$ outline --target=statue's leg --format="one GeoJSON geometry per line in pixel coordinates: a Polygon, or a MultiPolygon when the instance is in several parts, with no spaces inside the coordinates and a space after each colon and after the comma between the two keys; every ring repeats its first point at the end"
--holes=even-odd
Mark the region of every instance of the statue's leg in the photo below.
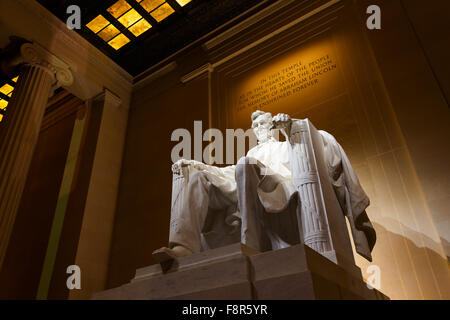
{"type": "Polygon", "coordinates": [[[188,249],[193,253],[201,252],[201,240],[200,235],[203,228],[208,211],[210,194],[212,185],[208,178],[208,173],[200,171],[195,173],[189,178],[189,182],[186,186],[187,190],[184,199],[184,203],[179,207],[180,213],[177,220],[172,222],[169,241],[170,249],[180,245],[188,249]]]}
{"type": "Polygon", "coordinates": [[[265,232],[264,219],[264,208],[259,199],[257,192],[257,187],[263,176],[261,171],[264,167],[254,159],[247,157],[245,157],[240,159],[236,167],[235,175],[237,184],[238,202],[239,210],[241,213],[242,218],[241,241],[244,244],[259,251],[265,251],[271,249],[270,240],[265,232]]]}
{"type": "MultiPolygon", "coordinates": [[[[176,218],[171,223],[169,241],[169,248],[163,247],[153,252],[153,257],[161,263],[202,251],[201,250],[201,235],[206,223],[208,212],[212,209],[225,209],[231,205],[233,201],[230,197],[220,192],[213,184],[209,173],[203,171],[199,171],[190,176],[188,184],[180,192],[184,195],[181,199],[182,203],[173,207],[172,210],[180,210],[177,214],[173,214],[176,218]]],[[[215,177],[216,181],[219,178],[215,177]]]]}
{"type": "Polygon", "coordinates": [[[185,195],[179,199],[183,202],[171,209],[181,211],[174,214],[177,218],[171,222],[169,240],[169,248],[164,247],[154,251],[152,255],[158,262],[163,263],[174,259],[178,257],[186,256],[200,251],[201,245],[200,235],[208,210],[209,196],[211,185],[208,179],[207,173],[199,171],[195,173],[190,177],[187,185],[179,192],[185,195]]]}

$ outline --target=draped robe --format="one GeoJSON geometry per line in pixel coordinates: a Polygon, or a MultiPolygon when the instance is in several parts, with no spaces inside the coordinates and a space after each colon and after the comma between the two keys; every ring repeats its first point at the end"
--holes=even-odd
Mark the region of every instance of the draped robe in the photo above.
{"type": "MultiPolygon", "coordinates": [[[[186,183],[179,192],[185,195],[174,200],[183,202],[172,206],[172,213],[169,243],[171,247],[178,244],[184,245],[195,252],[241,241],[247,244],[246,234],[254,229],[261,229],[261,225],[267,241],[252,245],[261,251],[286,247],[301,242],[302,230],[295,232],[295,229],[302,225],[297,219],[300,215],[299,211],[301,207],[297,191],[292,182],[288,142],[279,142],[272,138],[248,151],[247,156],[239,161],[237,165],[221,168],[205,165],[204,170],[198,171],[194,167],[190,168],[186,183]],[[258,201],[261,205],[248,214],[257,214],[256,220],[243,216],[239,209],[239,198],[237,182],[247,178],[235,168],[246,164],[250,158],[260,170],[255,185],[258,201]]],[[[362,256],[371,261],[371,252],[376,240],[375,231],[365,211],[370,202],[359,181],[343,149],[333,136],[326,132],[319,130],[324,144],[324,155],[335,194],[342,209],[342,215],[348,217],[356,250],[362,256]]]]}

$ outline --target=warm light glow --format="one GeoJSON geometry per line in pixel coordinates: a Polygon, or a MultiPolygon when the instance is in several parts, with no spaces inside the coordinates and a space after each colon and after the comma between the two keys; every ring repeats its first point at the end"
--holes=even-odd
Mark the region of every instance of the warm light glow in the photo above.
{"type": "MultiPolygon", "coordinates": [[[[127,2],[127,0],[119,0],[106,10],[136,37],[137,37],[152,28],[152,25],[127,2]]],[[[99,15],[85,26],[95,33],[117,51],[131,40],[102,15],[99,15]]],[[[135,0],[158,22],[160,22],[176,11],[164,0],[135,0]]],[[[190,0],[177,0],[177,1],[181,7],[192,1],[190,0]]]]}
{"type": "Polygon", "coordinates": [[[8,101],[1,99],[0,100],[0,123],[3,117],[3,113],[4,113],[6,108],[8,104],[8,101]]]}
{"type": "Polygon", "coordinates": [[[129,27],[135,23],[143,17],[138,13],[138,12],[133,9],[130,10],[118,19],[119,22],[127,28],[129,27]]]}
{"type": "Polygon", "coordinates": [[[13,87],[8,84],[6,84],[1,87],[0,88],[0,92],[4,94],[5,95],[7,95],[11,93],[14,89],[13,87]]]}
{"type": "Polygon", "coordinates": [[[97,34],[100,37],[105,41],[107,42],[120,33],[120,31],[113,25],[111,24],[109,25],[97,34]]]}
{"type": "Polygon", "coordinates": [[[140,5],[148,12],[149,12],[155,9],[159,6],[165,2],[165,0],[145,0],[141,2],[140,1],[140,5]]]}
{"type": "Polygon", "coordinates": [[[176,11],[167,3],[164,3],[164,4],[157,8],[157,9],[150,13],[153,18],[159,22],[163,20],[174,12],[176,11]]]}
{"type": "Polygon", "coordinates": [[[137,37],[148,30],[152,27],[145,19],[142,19],[129,28],[130,32],[131,32],[137,37]]]}
{"type": "Polygon", "coordinates": [[[121,34],[115,37],[115,38],[108,42],[108,44],[116,50],[120,49],[122,47],[129,42],[130,42],[130,38],[129,40],[125,35],[121,34]]]}
{"type": "Polygon", "coordinates": [[[1,99],[0,100],[0,109],[5,109],[7,107],[8,103],[8,101],[1,99]]]}
{"type": "Polygon", "coordinates": [[[98,16],[86,25],[89,29],[95,33],[97,33],[104,28],[109,24],[109,21],[106,19],[101,15],[98,16]]]}
{"type": "Polygon", "coordinates": [[[123,14],[128,11],[131,7],[125,0],[120,0],[117,2],[109,8],[107,10],[113,17],[117,19],[118,18],[123,14]]]}
{"type": "MultiPolygon", "coordinates": [[[[4,84],[4,85],[0,87],[0,92],[6,95],[10,98],[11,98],[14,90],[14,87],[8,84],[4,84]]],[[[2,121],[6,108],[9,102],[7,100],[0,98],[0,122],[2,121]]],[[[17,83],[19,77],[18,76],[14,78],[11,80],[15,83],[17,83]]]]}
{"type": "Polygon", "coordinates": [[[181,7],[182,5],[182,7],[186,5],[187,4],[193,0],[176,0],[181,7]]]}

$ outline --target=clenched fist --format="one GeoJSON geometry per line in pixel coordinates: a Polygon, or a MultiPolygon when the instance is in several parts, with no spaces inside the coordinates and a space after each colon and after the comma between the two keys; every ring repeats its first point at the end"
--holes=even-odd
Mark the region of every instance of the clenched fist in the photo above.
{"type": "Polygon", "coordinates": [[[274,129],[288,129],[290,126],[292,121],[291,117],[288,114],[280,113],[273,117],[272,122],[273,126],[271,127],[274,129]]]}

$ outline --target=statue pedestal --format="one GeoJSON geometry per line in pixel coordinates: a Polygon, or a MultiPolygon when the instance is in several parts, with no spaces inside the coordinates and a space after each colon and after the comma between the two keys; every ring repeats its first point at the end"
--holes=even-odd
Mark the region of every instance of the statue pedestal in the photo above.
{"type": "Polygon", "coordinates": [[[118,299],[128,300],[167,299],[214,300],[253,300],[258,299],[265,300],[280,299],[284,300],[301,299],[389,299],[385,295],[374,289],[368,289],[365,283],[312,249],[302,244],[279,250],[260,253],[240,243],[207,251],[173,261],[172,265],[164,267],[168,270],[164,274],[159,264],[137,270],[135,278],[129,283],[118,288],[108,290],[94,294],[92,298],[101,300],[118,299]]]}

